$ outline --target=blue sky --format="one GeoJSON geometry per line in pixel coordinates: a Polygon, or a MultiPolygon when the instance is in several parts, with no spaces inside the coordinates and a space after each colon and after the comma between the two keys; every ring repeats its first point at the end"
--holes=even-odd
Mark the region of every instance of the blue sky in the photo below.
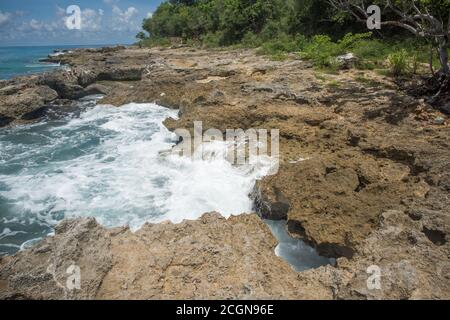
{"type": "Polygon", "coordinates": [[[116,44],[120,43],[125,44],[134,42],[136,33],[141,30],[142,20],[153,12],[162,0],[0,0],[0,46],[27,45],[69,45],[116,44]],[[66,8],[71,5],[78,5],[81,10],[81,30],[69,30],[64,23],[67,17],[66,8]]]}

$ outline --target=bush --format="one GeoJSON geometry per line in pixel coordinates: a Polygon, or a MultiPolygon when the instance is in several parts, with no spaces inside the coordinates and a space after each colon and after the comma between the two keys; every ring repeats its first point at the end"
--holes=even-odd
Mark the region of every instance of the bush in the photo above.
{"type": "Polygon", "coordinates": [[[223,35],[219,32],[215,32],[217,33],[209,33],[202,37],[202,42],[204,47],[205,46],[207,48],[213,48],[221,46],[222,44],[223,35]]]}
{"type": "Polygon", "coordinates": [[[140,41],[139,44],[144,47],[167,47],[171,45],[171,42],[169,38],[161,37],[150,37],[140,41]]]}
{"type": "Polygon", "coordinates": [[[388,63],[391,74],[395,76],[399,76],[407,73],[408,69],[408,54],[406,50],[402,49],[394,53],[389,54],[388,57],[388,63]]]}
{"type": "Polygon", "coordinates": [[[296,35],[295,37],[283,34],[270,41],[264,42],[261,47],[258,53],[262,54],[271,55],[273,56],[293,52],[298,52],[302,50],[305,46],[307,42],[306,38],[301,35],[296,35]]]}
{"type": "Polygon", "coordinates": [[[338,41],[338,44],[342,52],[343,51],[352,49],[357,46],[361,43],[361,41],[365,40],[371,37],[372,36],[371,32],[367,32],[369,33],[359,33],[355,34],[351,33],[347,33],[342,39],[338,41]]]}
{"type": "Polygon", "coordinates": [[[261,46],[262,42],[263,42],[261,38],[253,32],[249,31],[244,36],[241,42],[242,46],[250,48],[255,48],[261,46]]]}
{"type": "Polygon", "coordinates": [[[305,47],[303,52],[301,53],[301,57],[312,60],[316,66],[321,67],[332,67],[333,63],[333,59],[332,58],[337,56],[342,53],[340,46],[336,43],[332,42],[331,38],[326,35],[315,35],[312,39],[305,47]]]}
{"type": "Polygon", "coordinates": [[[312,60],[317,67],[324,68],[338,69],[338,64],[335,57],[351,52],[359,59],[357,67],[365,69],[373,69],[375,66],[373,61],[384,60],[386,56],[391,50],[387,45],[376,39],[368,39],[372,36],[371,33],[362,33],[356,34],[348,33],[340,40],[334,43],[328,35],[318,35],[313,37],[310,42],[306,44],[305,48],[301,54],[301,57],[312,60]]]}

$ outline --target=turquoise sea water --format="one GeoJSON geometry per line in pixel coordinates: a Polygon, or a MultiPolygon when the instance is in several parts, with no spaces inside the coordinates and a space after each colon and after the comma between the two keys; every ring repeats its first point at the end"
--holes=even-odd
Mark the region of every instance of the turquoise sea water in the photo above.
{"type": "Polygon", "coordinates": [[[95,45],[83,46],[78,45],[74,46],[40,46],[28,47],[24,46],[14,47],[0,47],[0,79],[9,79],[15,76],[48,71],[60,66],[57,64],[39,62],[39,59],[44,58],[53,53],[53,50],[58,49],[66,49],[68,50],[76,48],[90,48],[101,47],[105,45],[95,45]]]}

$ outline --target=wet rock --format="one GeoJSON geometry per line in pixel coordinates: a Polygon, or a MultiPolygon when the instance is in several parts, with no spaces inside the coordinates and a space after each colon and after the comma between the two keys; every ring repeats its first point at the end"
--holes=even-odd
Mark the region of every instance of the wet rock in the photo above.
{"type": "Polygon", "coordinates": [[[288,215],[290,204],[288,200],[277,187],[270,194],[266,193],[262,194],[258,182],[257,182],[251,196],[254,202],[256,211],[262,218],[272,220],[286,220],[288,215]]]}
{"type": "Polygon", "coordinates": [[[1,113],[0,116],[0,127],[6,126],[7,125],[13,121],[14,119],[14,118],[2,115],[1,113]]]}
{"type": "Polygon", "coordinates": [[[47,106],[42,106],[42,107],[35,109],[22,115],[20,119],[23,120],[32,120],[40,118],[44,116],[49,109],[49,107],[47,106]]]}
{"type": "Polygon", "coordinates": [[[2,126],[6,125],[18,119],[27,119],[30,117],[35,120],[33,114],[37,116],[42,108],[50,102],[56,99],[58,95],[56,91],[46,86],[38,86],[26,85],[18,86],[12,85],[14,86],[7,86],[0,96],[0,114],[2,114],[2,126]]]}
{"type": "Polygon", "coordinates": [[[87,70],[83,68],[79,69],[81,70],[77,70],[77,81],[80,86],[85,87],[95,83],[94,82],[97,80],[98,75],[98,71],[90,69],[87,70]]]}
{"type": "Polygon", "coordinates": [[[49,87],[54,90],[58,93],[59,98],[66,99],[76,99],[82,96],[83,87],[78,84],[76,76],[72,73],[68,72],[55,72],[53,73],[45,74],[41,76],[40,82],[44,85],[49,87]]]}

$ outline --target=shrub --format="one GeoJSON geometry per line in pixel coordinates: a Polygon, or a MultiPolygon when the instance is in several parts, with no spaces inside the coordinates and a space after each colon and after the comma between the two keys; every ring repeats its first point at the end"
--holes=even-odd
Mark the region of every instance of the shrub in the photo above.
{"type": "Polygon", "coordinates": [[[207,48],[213,48],[218,47],[222,45],[222,34],[219,32],[215,32],[217,33],[209,33],[204,36],[203,35],[202,41],[203,45],[207,48]]]}
{"type": "Polygon", "coordinates": [[[244,36],[241,42],[241,44],[245,47],[253,48],[261,46],[262,42],[262,40],[259,36],[254,33],[250,31],[248,31],[244,36]]]}
{"type": "Polygon", "coordinates": [[[157,37],[151,36],[151,37],[144,39],[139,42],[141,46],[146,47],[166,47],[171,45],[171,42],[169,38],[163,37],[157,37]]]}
{"type": "Polygon", "coordinates": [[[371,37],[371,32],[367,32],[369,33],[356,33],[358,34],[347,33],[342,39],[338,41],[338,44],[341,50],[343,51],[352,49],[357,46],[363,40],[365,40],[371,37]]]}
{"type": "Polygon", "coordinates": [[[303,52],[301,53],[301,57],[312,60],[316,66],[321,67],[331,67],[333,63],[333,57],[335,57],[341,53],[341,50],[338,44],[333,42],[329,36],[325,35],[315,35],[312,39],[305,47],[303,52]]]}
{"type": "Polygon", "coordinates": [[[283,34],[270,41],[263,43],[259,51],[257,51],[261,54],[274,55],[279,55],[280,53],[284,53],[293,52],[301,50],[300,46],[302,43],[299,36],[298,38],[290,36],[283,34]]]}
{"type": "Polygon", "coordinates": [[[395,76],[399,76],[404,74],[407,72],[408,68],[408,55],[406,50],[404,49],[399,50],[399,51],[392,53],[388,55],[388,63],[391,74],[395,76]]]}

